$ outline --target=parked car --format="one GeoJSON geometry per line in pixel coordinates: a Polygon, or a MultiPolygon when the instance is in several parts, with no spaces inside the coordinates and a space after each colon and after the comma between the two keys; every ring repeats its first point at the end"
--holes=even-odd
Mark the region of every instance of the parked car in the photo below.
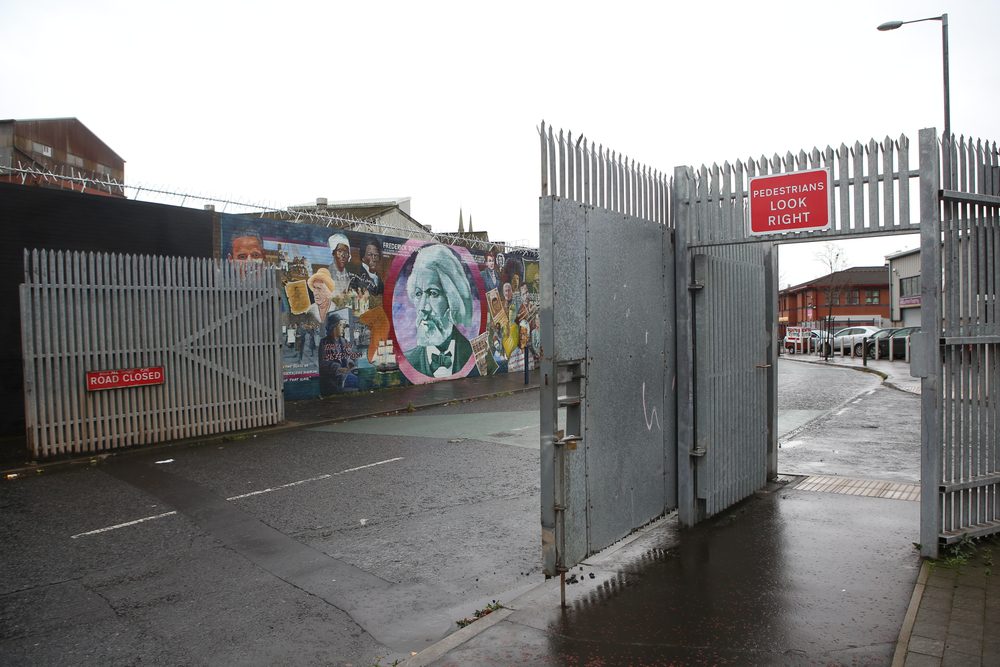
{"type": "MultiPolygon", "coordinates": [[[[915,327],[907,327],[896,330],[885,342],[886,346],[884,352],[886,358],[895,359],[904,359],[906,355],[907,336],[920,332],[921,328],[917,326],[915,327]]],[[[880,350],[880,356],[884,350],[880,350]]]]}
{"type": "Polygon", "coordinates": [[[867,337],[865,352],[869,358],[875,358],[876,345],[878,345],[878,357],[881,359],[888,357],[888,337],[898,330],[897,328],[884,328],[867,337]]]}
{"type": "Polygon", "coordinates": [[[823,340],[824,333],[817,330],[793,330],[788,332],[783,340],[783,347],[791,353],[799,351],[806,352],[811,352],[819,349],[820,341],[823,340]]]}
{"type": "Polygon", "coordinates": [[[824,343],[823,352],[827,354],[844,349],[851,349],[855,355],[861,356],[864,351],[863,342],[864,338],[870,336],[879,331],[879,327],[869,326],[854,326],[841,329],[834,333],[832,339],[832,349],[829,342],[824,343]]]}

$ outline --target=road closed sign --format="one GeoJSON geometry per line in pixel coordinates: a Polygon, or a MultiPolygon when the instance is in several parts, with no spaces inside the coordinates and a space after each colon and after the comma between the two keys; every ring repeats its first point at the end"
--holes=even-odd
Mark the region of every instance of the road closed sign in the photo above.
{"type": "Polygon", "coordinates": [[[133,387],[164,384],[164,367],[148,367],[146,368],[139,368],[116,370],[95,371],[86,373],[86,391],[94,391],[127,387],[133,387]]]}
{"type": "Polygon", "coordinates": [[[750,235],[756,235],[829,229],[832,217],[832,198],[829,172],[825,168],[752,178],[749,184],[749,205],[750,235]]]}

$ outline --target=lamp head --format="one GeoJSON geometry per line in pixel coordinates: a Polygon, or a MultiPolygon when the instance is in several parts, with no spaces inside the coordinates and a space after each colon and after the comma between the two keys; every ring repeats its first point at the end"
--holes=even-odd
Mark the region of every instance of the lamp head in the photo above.
{"type": "Polygon", "coordinates": [[[895,20],[893,21],[889,21],[881,24],[876,28],[880,31],[888,31],[897,29],[902,26],[904,22],[899,20],[895,20]]]}

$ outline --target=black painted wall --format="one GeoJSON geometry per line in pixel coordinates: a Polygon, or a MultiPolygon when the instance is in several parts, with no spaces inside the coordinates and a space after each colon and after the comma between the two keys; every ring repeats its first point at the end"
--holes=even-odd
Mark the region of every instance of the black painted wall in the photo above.
{"type": "MultiPolygon", "coordinates": [[[[0,436],[23,436],[24,426],[23,380],[20,335],[19,286],[23,281],[24,265],[23,252],[35,248],[195,257],[213,257],[214,212],[57,190],[0,183],[0,313],[5,314],[0,320],[0,436]]],[[[15,437],[0,442],[0,460],[10,463],[24,457],[23,440],[15,437]]]]}

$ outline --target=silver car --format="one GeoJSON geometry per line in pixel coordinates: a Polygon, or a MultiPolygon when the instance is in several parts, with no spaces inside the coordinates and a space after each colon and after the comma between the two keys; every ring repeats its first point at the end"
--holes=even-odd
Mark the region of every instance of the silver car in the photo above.
{"type": "MultiPolygon", "coordinates": [[[[837,351],[844,349],[850,349],[855,356],[862,356],[864,352],[864,347],[863,343],[864,339],[870,337],[881,329],[880,327],[870,326],[853,326],[838,330],[833,335],[832,342],[832,351],[837,351]]],[[[824,349],[824,353],[830,353],[831,350],[824,349]]]]}

